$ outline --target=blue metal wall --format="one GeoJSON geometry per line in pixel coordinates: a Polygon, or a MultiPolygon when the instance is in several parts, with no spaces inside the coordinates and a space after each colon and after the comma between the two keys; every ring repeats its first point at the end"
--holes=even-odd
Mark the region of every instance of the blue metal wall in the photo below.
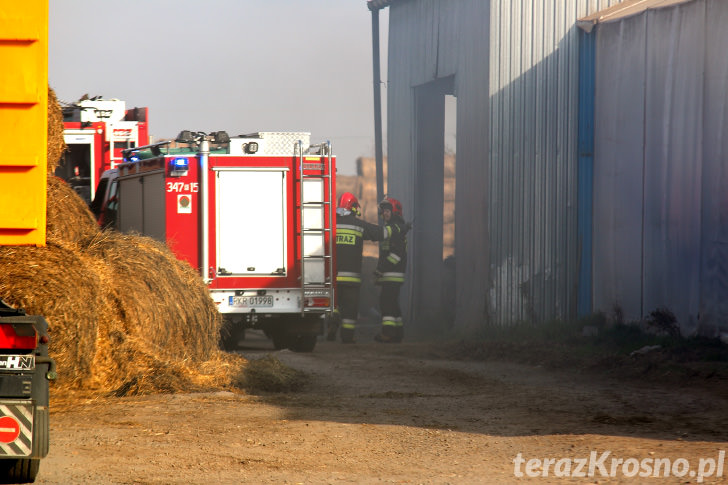
{"type": "MultiPolygon", "coordinates": [[[[506,324],[521,320],[542,321],[555,318],[572,318],[577,314],[579,240],[577,232],[577,197],[589,198],[589,193],[578,194],[578,156],[579,36],[575,23],[579,18],[619,2],[615,0],[401,0],[390,3],[387,99],[387,134],[390,192],[398,194],[417,221],[410,238],[413,252],[425,242],[418,238],[417,225],[429,219],[420,207],[413,207],[418,189],[415,183],[418,178],[415,88],[435,80],[454,75],[454,94],[457,99],[456,283],[457,287],[456,321],[461,325],[506,324]]],[[[410,279],[417,278],[417,268],[410,269],[410,279]]],[[[410,301],[417,298],[409,289],[410,301]]]]}

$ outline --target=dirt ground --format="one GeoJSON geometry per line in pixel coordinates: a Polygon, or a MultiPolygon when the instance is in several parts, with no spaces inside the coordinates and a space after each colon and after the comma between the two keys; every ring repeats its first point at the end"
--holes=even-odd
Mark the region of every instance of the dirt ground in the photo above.
{"type": "Polygon", "coordinates": [[[381,345],[367,339],[353,346],[321,341],[312,354],[273,351],[270,343],[254,333],[241,352],[250,360],[271,355],[308,376],[302,391],[288,393],[237,394],[228,392],[116,398],[88,398],[74,403],[51,401],[51,452],[41,463],[37,484],[191,484],[288,483],[502,483],[529,481],[543,483],[699,483],[696,470],[710,471],[710,458],[718,465],[704,483],[728,483],[728,462],[718,479],[720,451],[728,449],[728,401],[726,380],[703,379],[694,387],[633,380],[622,382],[577,368],[555,369],[513,362],[455,360],[438,345],[419,343],[381,345]],[[635,461],[649,465],[659,459],[670,459],[674,470],[678,459],[686,459],[690,468],[683,477],[670,476],[630,478],[635,461]],[[600,458],[607,452],[604,471],[610,475],[612,458],[626,460],[630,467],[617,462],[613,478],[596,465],[593,476],[578,468],[581,459],[600,458]]]}

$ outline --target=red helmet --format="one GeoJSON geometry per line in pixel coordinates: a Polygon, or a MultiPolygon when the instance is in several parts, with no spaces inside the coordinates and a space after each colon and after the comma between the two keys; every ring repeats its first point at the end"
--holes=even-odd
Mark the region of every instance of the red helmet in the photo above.
{"type": "Polygon", "coordinates": [[[357,199],[353,194],[349,192],[345,192],[339,197],[338,206],[339,208],[343,208],[351,211],[356,214],[360,214],[360,205],[357,199]]]}
{"type": "Polygon", "coordinates": [[[386,196],[379,204],[379,213],[382,213],[383,209],[387,208],[391,210],[393,214],[398,216],[403,217],[403,213],[402,204],[396,199],[386,196]]]}

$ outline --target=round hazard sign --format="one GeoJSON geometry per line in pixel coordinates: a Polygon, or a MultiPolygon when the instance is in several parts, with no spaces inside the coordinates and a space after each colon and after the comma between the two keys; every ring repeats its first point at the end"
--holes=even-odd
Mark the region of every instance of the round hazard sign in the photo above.
{"type": "Polygon", "coordinates": [[[177,213],[188,214],[192,212],[192,202],[190,194],[178,194],[178,200],[177,213]]]}
{"type": "Polygon", "coordinates": [[[20,425],[16,419],[10,416],[4,416],[0,418],[0,442],[5,443],[10,443],[16,440],[20,433],[20,425]]]}

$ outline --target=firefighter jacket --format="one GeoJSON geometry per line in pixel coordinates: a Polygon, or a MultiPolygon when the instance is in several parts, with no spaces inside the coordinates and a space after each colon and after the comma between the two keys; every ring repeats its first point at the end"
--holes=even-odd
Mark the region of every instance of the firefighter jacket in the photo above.
{"type": "Polygon", "coordinates": [[[383,237],[383,230],[379,226],[360,219],[353,214],[343,215],[337,213],[336,220],[337,283],[344,283],[361,284],[361,278],[363,240],[380,241],[383,237]]]}
{"type": "Polygon", "coordinates": [[[388,282],[399,283],[403,283],[405,275],[407,255],[407,242],[406,235],[408,228],[403,219],[397,215],[393,215],[389,222],[384,227],[384,237],[379,246],[379,258],[377,267],[378,283],[384,283],[388,282]]]}

